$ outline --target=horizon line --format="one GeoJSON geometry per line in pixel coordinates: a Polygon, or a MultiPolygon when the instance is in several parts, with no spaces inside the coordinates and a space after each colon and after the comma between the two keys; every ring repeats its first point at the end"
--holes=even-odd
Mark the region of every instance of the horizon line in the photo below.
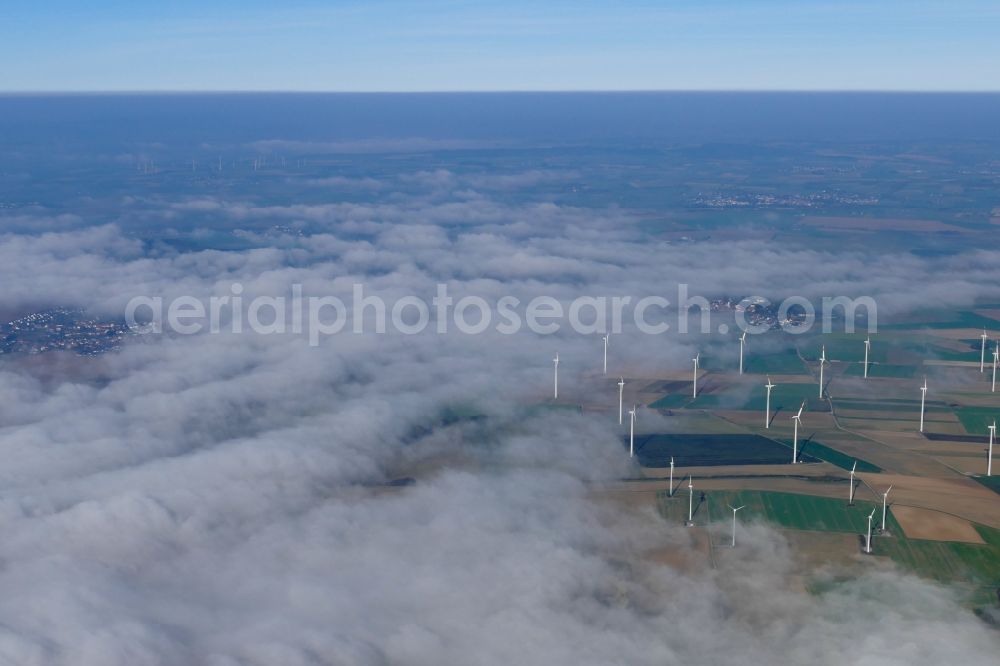
{"type": "Polygon", "coordinates": [[[688,89],[684,88],[582,89],[493,89],[471,90],[454,89],[402,90],[333,90],[305,89],[92,89],[40,90],[0,90],[0,97],[57,96],[176,95],[242,95],[265,94],[316,95],[407,95],[504,94],[692,94],[825,94],[892,95],[1000,95],[1000,89],[979,90],[959,89],[930,90],[926,89],[905,89],[771,88],[750,89],[738,88],[688,89]]]}

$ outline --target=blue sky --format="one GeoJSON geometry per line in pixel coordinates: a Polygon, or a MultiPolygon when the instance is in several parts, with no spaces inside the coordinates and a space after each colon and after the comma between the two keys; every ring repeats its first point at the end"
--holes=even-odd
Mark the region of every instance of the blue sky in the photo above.
{"type": "Polygon", "coordinates": [[[325,90],[344,91],[710,89],[1000,90],[1000,4],[992,0],[870,0],[866,2],[806,0],[551,1],[305,2],[216,1],[126,2],[112,0],[16,2],[4,7],[0,39],[0,90],[325,90]]]}

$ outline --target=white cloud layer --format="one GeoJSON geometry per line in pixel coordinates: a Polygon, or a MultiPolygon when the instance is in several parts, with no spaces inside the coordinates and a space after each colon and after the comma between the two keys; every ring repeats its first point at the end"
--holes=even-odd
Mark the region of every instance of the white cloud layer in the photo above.
{"type": "MultiPolygon", "coordinates": [[[[748,526],[738,560],[710,573],[687,573],[642,557],[649,548],[688,544],[689,534],[647,514],[593,500],[589,483],[630,473],[616,425],[600,415],[523,414],[519,407],[548,395],[552,352],[560,351],[567,397],[601,389],[581,376],[598,368],[600,340],[575,336],[438,336],[429,331],[419,336],[334,336],[315,349],[295,335],[210,334],[135,338],[120,353],[69,362],[54,356],[0,362],[0,662],[18,664],[92,666],[284,664],[803,664],[992,664],[1000,647],[998,637],[939,587],[874,566],[871,574],[811,597],[787,583],[793,557],[779,536],[763,526],[748,526]],[[468,403],[489,419],[443,426],[442,409],[468,403]],[[381,484],[412,474],[418,483],[390,489],[381,484]]],[[[705,295],[873,295],[886,313],[998,295],[998,253],[988,249],[937,259],[825,252],[758,241],[674,244],[648,239],[629,212],[501,202],[475,192],[520,186],[511,180],[450,185],[473,188],[464,200],[407,197],[394,202],[270,207],[243,201],[198,199],[162,203],[152,214],[163,220],[198,213],[229,227],[254,218],[320,226],[316,234],[270,236],[268,247],[237,252],[148,250],[115,225],[0,237],[0,308],[11,311],[58,304],[118,314],[132,295],[208,297],[241,282],[248,294],[286,295],[294,282],[317,294],[346,294],[357,280],[375,294],[433,296],[435,283],[446,282],[456,295],[671,295],[678,281],[705,295]]],[[[700,338],[625,336],[613,340],[613,366],[650,371],[687,365],[700,338]]]]}

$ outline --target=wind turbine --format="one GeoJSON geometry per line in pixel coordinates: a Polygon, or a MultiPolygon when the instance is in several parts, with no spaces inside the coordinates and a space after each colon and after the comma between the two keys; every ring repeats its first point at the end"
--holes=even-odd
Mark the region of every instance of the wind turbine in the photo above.
{"type": "Polygon", "coordinates": [[[864,366],[863,375],[866,380],[868,376],[869,360],[870,347],[871,347],[870,335],[865,341],[865,347],[864,366]]]}
{"type": "Polygon", "coordinates": [[[766,385],[766,392],[767,390],[766,399],[765,422],[765,428],[769,430],[770,418],[770,408],[771,392],[775,385],[771,381],[768,375],[768,382],[766,385]]]}
{"type": "Polygon", "coordinates": [[[993,353],[992,387],[991,392],[996,392],[996,379],[998,362],[1000,362],[1000,341],[995,346],[993,353]]]}
{"type": "Polygon", "coordinates": [[[926,376],[924,378],[924,383],[921,389],[921,402],[920,423],[919,432],[923,432],[924,430],[925,402],[927,390],[928,390],[926,376]]]}
{"type": "Polygon", "coordinates": [[[689,474],[689,482],[688,486],[689,490],[689,517],[687,522],[687,526],[693,526],[693,479],[689,474]]]}
{"type": "Polygon", "coordinates": [[[872,550],[871,548],[872,526],[873,519],[876,509],[874,507],[868,518],[868,527],[866,541],[865,554],[871,554],[872,550]]]}
{"type": "Polygon", "coordinates": [[[819,397],[822,398],[824,390],[824,366],[826,362],[825,349],[825,345],[823,345],[820,359],[819,378],[819,397]]]}
{"type": "Polygon", "coordinates": [[[986,347],[986,343],[988,338],[985,327],[981,336],[982,343],[981,346],[981,367],[980,369],[981,373],[984,373],[985,356],[986,347]]]}
{"type": "Polygon", "coordinates": [[[740,344],[739,361],[739,373],[740,375],[744,374],[744,349],[747,335],[747,331],[743,331],[742,335],[741,335],[739,340],[740,344]]]}
{"type": "Polygon", "coordinates": [[[694,368],[693,377],[693,398],[697,398],[697,384],[699,363],[700,357],[700,352],[693,359],[694,368]]]}
{"type": "Polygon", "coordinates": [[[618,384],[619,390],[619,425],[623,424],[623,388],[625,384],[623,377],[620,377],[620,380],[618,384]]]}
{"type": "Polygon", "coordinates": [[[732,540],[731,547],[735,549],[736,541],[736,513],[741,509],[745,508],[745,504],[739,507],[733,507],[730,505],[728,505],[733,512],[732,540]]]}
{"type": "Polygon", "coordinates": [[[674,491],[673,483],[674,465],[674,458],[675,457],[671,456],[670,463],[670,472],[669,493],[668,497],[673,497],[674,491]]]}
{"type": "Polygon", "coordinates": [[[886,524],[887,502],[887,497],[892,488],[891,484],[888,489],[884,492],[883,497],[882,518],[882,522],[881,531],[885,532],[887,527],[886,524]]]}
{"type": "Polygon", "coordinates": [[[850,478],[849,501],[849,506],[853,506],[854,493],[855,489],[855,480],[856,468],[857,462],[855,461],[850,472],[850,478]]]}
{"type": "Polygon", "coordinates": [[[558,351],[553,359],[554,365],[554,399],[558,399],[558,374],[559,356],[558,351]]]}
{"type": "Polygon", "coordinates": [[[629,410],[630,418],[630,457],[634,457],[634,431],[636,412],[636,407],[634,404],[632,410],[629,410]]]}
{"type": "Polygon", "coordinates": [[[797,457],[797,452],[798,434],[801,416],[805,404],[804,400],[797,414],[792,417],[794,424],[793,449],[793,456],[792,463],[794,464],[798,462],[797,457]]]}
{"type": "Polygon", "coordinates": [[[996,427],[997,429],[996,421],[994,421],[992,425],[988,427],[990,431],[989,442],[988,454],[987,471],[987,477],[991,476],[992,456],[993,445],[995,437],[996,427]]]}
{"type": "Polygon", "coordinates": [[[603,336],[604,349],[603,362],[603,374],[606,375],[607,373],[607,363],[608,347],[609,337],[607,334],[603,336]]]}

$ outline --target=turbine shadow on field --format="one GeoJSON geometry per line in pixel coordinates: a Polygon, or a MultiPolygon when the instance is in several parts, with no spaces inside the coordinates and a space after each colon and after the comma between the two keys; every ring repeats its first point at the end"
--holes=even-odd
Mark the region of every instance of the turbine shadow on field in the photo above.
{"type": "Polygon", "coordinates": [[[771,415],[768,425],[770,427],[774,422],[777,417],[783,410],[783,406],[779,406],[775,408],[771,415]]]}

